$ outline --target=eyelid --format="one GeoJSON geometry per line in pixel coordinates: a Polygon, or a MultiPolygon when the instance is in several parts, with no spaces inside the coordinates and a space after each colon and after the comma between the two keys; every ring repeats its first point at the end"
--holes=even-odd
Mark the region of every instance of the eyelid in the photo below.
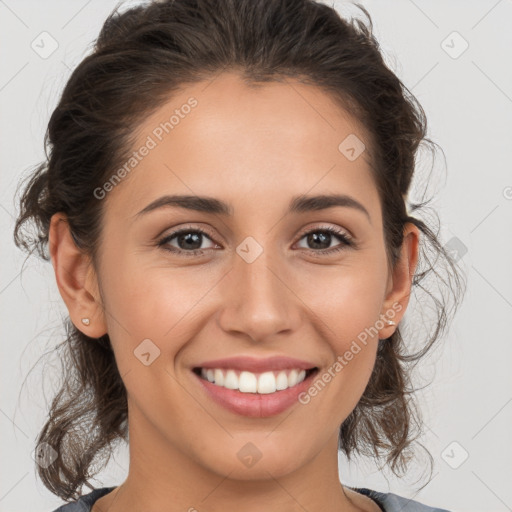
{"type": "Polygon", "coordinates": [[[345,228],[341,228],[341,227],[324,224],[316,225],[311,226],[311,225],[303,229],[298,235],[299,239],[313,231],[327,231],[334,232],[340,235],[342,234],[346,236],[347,239],[354,240],[354,237],[350,231],[345,228]]]}
{"type": "Polygon", "coordinates": [[[169,228],[163,231],[153,239],[157,242],[172,237],[173,237],[185,231],[193,231],[202,232],[210,238],[213,242],[217,236],[213,234],[213,233],[210,229],[205,227],[200,224],[186,224],[180,227],[169,228]]]}

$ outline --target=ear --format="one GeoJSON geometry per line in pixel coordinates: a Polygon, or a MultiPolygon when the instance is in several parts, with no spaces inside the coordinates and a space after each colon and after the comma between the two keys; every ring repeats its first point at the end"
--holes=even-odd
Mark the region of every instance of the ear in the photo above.
{"type": "Polygon", "coordinates": [[[61,212],[52,215],[49,232],[49,244],[51,259],[60,293],[67,307],[71,320],[76,327],[89,337],[98,338],[107,332],[103,306],[101,300],[97,278],[91,260],[75,243],[70,231],[66,215],[61,212]],[[90,325],[84,325],[80,319],[89,317],[90,325]]]}
{"type": "Polygon", "coordinates": [[[406,223],[404,229],[404,237],[399,258],[390,273],[386,294],[381,315],[385,325],[379,332],[379,338],[384,339],[389,338],[396,329],[399,322],[405,313],[409,300],[412,286],[412,282],[418,261],[418,257],[420,234],[419,228],[411,223],[406,223]],[[386,319],[394,321],[397,325],[387,325],[386,319]]]}

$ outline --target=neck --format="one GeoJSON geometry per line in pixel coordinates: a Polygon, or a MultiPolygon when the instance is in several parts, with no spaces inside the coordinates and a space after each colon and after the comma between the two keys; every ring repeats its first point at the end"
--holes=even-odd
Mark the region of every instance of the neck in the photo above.
{"type": "MultiPolygon", "coordinates": [[[[224,472],[197,462],[186,446],[181,446],[172,443],[150,424],[137,409],[131,409],[129,427],[130,467],[128,476],[123,484],[107,495],[99,499],[92,511],[125,512],[144,510],[148,512],[175,512],[206,510],[210,512],[221,512],[243,508],[244,512],[260,512],[263,506],[266,512],[298,512],[320,510],[343,512],[368,511],[380,510],[372,500],[358,493],[344,488],[339,481],[337,448],[338,444],[338,431],[334,432],[315,457],[290,471],[285,462],[278,466],[266,464],[264,455],[250,468],[244,466],[235,454],[224,472]]],[[[299,458],[299,453],[289,456],[289,467],[299,458]]]]}

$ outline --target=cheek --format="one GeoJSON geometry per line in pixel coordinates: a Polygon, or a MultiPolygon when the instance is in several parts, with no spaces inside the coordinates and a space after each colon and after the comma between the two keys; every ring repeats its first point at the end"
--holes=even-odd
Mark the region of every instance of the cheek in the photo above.
{"type": "Polygon", "coordinates": [[[328,271],[318,272],[306,281],[316,286],[302,287],[301,296],[313,313],[309,317],[314,324],[314,328],[327,343],[331,353],[331,364],[318,375],[318,383],[308,391],[308,396],[304,397],[305,402],[324,392],[324,387],[330,399],[316,401],[316,413],[334,416],[333,421],[334,426],[342,422],[354,408],[362,395],[373,371],[378,343],[378,332],[384,326],[379,322],[387,277],[385,260],[361,260],[328,271]]]}
{"type": "MultiPolygon", "coordinates": [[[[297,294],[311,310],[324,324],[322,331],[339,353],[345,350],[347,342],[357,337],[375,325],[381,313],[385,292],[387,274],[384,261],[371,258],[360,258],[355,256],[341,265],[326,269],[315,269],[306,276],[297,281],[297,294]]],[[[370,334],[375,334],[373,329],[370,334]]]]}
{"type": "Polygon", "coordinates": [[[193,266],[178,268],[169,266],[151,264],[134,254],[126,254],[116,259],[105,257],[102,267],[102,287],[106,311],[108,330],[120,370],[128,371],[135,364],[141,363],[137,359],[138,353],[147,347],[152,358],[158,356],[163,360],[172,361],[186,340],[193,338],[195,329],[199,329],[201,324],[197,317],[205,302],[205,297],[218,280],[212,275],[210,280],[205,272],[198,272],[193,266]]]}
{"type": "Polygon", "coordinates": [[[195,334],[194,328],[199,328],[194,312],[199,309],[201,297],[205,295],[208,288],[206,283],[197,279],[198,272],[186,274],[180,271],[162,267],[144,265],[134,256],[128,256],[104,266],[104,285],[105,301],[108,306],[107,321],[109,334],[119,371],[131,401],[137,409],[147,411],[149,416],[160,418],[162,424],[168,424],[171,408],[162,407],[162,404],[173,404],[172,413],[185,414],[188,402],[181,386],[176,385],[175,368],[182,348],[195,334]],[[191,276],[195,276],[192,283],[191,276]]]}

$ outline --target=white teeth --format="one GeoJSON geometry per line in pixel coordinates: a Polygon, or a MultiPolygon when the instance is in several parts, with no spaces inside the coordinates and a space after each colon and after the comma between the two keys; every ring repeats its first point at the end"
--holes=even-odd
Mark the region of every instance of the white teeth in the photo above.
{"type": "Polygon", "coordinates": [[[237,390],[243,393],[251,393],[270,394],[297,385],[305,379],[306,371],[297,369],[276,372],[270,371],[258,374],[247,371],[238,372],[231,369],[227,370],[221,369],[207,369],[201,368],[201,377],[216,385],[230,389],[237,390]]]}
{"type": "Polygon", "coordinates": [[[265,394],[272,393],[276,391],[276,379],[273,372],[265,372],[259,376],[258,381],[257,388],[257,392],[261,394],[265,394]]]}
{"type": "Polygon", "coordinates": [[[214,371],[210,369],[207,372],[207,377],[209,372],[211,372],[212,376],[212,380],[208,377],[209,382],[217,382],[220,384],[218,385],[223,385],[224,381],[224,377],[222,371],[218,369],[214,371]]]}
{"type": "Polygon", "coordinates": [[[298,381],[298,371],[296,370],[291,370],[291,371],[288,377],[288,384],[290,387],[296,385],[298,381]]]}
{"type": "Polygon", "coordinates": [[[218,385],[220,385],[229,389],[238,389],[239,387],[238,379],[236,373],[232,370],[228,370],[226,374],[226,376],[223,383],[218,385]]]}
{"type": "Polygon", "coordinates": [[[249,393],[253,393],[257,392],[258,384],[258,380],[255,374],[246,371],[242,371],[238,379],[238,389],[242,392],[249,393]]]}
{"type": "Polygon", "coordinates": [[[283,390],[288,388],[288,378],[286,372],[282,371],[278,374],[276,381],[276,386],[277,390],[283,390]]]}

